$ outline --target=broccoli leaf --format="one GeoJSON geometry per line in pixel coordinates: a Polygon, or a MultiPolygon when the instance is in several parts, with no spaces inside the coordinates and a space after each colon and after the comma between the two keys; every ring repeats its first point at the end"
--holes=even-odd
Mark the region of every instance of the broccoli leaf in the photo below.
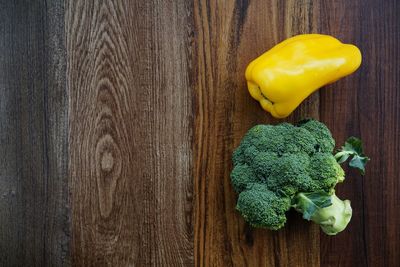
{"type": "Polygon", "coordinates": [[[353,156],[353,157],[349,163],[349,166],[354,168],[359,169],[359,170],[363,176],[365,173],[365,166],[369,160],[369,158],[364,156],[360,157],[362,156],[355,155],[357,156],[353,156]]]}
{"type": "Polygon", "coordinates": [[[355,137],[351,137],[349,138],[348,138],[344,145],[338,152],[335,156],[336,160],[340,164],[344,162],[351,157],[349,164],[349,166],[358,169],[361,173],[363,176],[365,173],[365,166],[370,159],[363,153],[362,144],[361,140],[355,137]]]}
{"type": "Polygon", "coordinates": [[[300,193],[298,194],[293,198],[292,205],[296,210],[302,213],[303,213],[303,218],[309,220],[310,220],[314,213],[320,209],[327,207],[331,205],[332,205],[331,196],[331,195],[323,191],[318,191],[320,192],[300,193]]]}

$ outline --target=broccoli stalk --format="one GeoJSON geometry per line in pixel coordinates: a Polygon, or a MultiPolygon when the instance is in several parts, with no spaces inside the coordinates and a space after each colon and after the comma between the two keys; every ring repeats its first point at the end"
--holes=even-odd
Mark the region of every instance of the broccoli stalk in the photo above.
{"type": "Polygon", "coordinates": [[[310,220],[320,225],[321,229],[328,235],[335,235],[345,229],[352,216],[352,210],[349,200],[340,200],[335,194],[331,195],[321,192],[317,192],[315,193],[300,193],[295,196],[292,201],[292,205],[297,211],[302,213],[304,219],[310,220]]]}

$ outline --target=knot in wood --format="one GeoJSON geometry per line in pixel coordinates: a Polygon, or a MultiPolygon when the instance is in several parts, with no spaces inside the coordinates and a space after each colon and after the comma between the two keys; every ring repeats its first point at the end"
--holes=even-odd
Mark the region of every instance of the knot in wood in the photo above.
{"type": "Polygon", "coordinates": [[[107,150],[103,152],[101,156],[101,167],[102,171],[109,172],[113,169],[114,163],[114,159],[113,155],[111,151],[110,151],[107,150]]]}

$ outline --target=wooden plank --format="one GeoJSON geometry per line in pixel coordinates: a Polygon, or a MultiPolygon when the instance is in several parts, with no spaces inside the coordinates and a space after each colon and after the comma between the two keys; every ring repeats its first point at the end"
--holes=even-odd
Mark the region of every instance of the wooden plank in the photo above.
{"type": "Polygon", "coordinates": [[[354,43],[360,47],[363,55],[363,62],[360,69],[357,73],[330,86],[321,92],[321,118],[329,124],[339,145],[350,135],[359,136],[364,141],[366,153],[371,159],[364,178],[356,172],[350,169],[346,181],[337,190],[338,195],[352,200],[353,218],[346,231],[335,237],[321,236],[321,262],[323,266],[399,266],[400,233],[397,228],[400,223],[400,214],[398,202],[400,189],[399,175],[400,147],[399,135],[400,115],[400,81],[399,68],[400,54],[398,45],[400,37],[400,20],[398,14],[400,3],[394,0],[376,1],[325,1],[321,6],[321,30],[332,34],[347,42],[354,43]]]}
{"type": "Polygon", "coordinates": [[[188,1],[81,1],[68,1],[66,24],[68,69],[68,85],[70,89],[70,162],[72,201],[72,253],[74,266],[189,266],[193,264],[192,203],[193,194],[191,174],[191,141],[192,96],[190,71],[191,63],[191,38],[193,34],[190,19],[192,7],[188,1]]]}
{"type": "MultiPolygon", "coordinates": [[[[267,115],[249,95],[247,91],[244,76],[245,68],[250,61],[280,41],[296,34],[315,31],[318,12],[316,1],[204,1],[195,1],[194,14],[196,34],[196,103],[195,140],[194,144],[195,192],[196,197],[195,208],[195,266],[319,266],[319,232],[318,227],[301,219],[295,212],[290,213],[286,228],[278,232],[263,230],[254,230],[247,226],[235,210],[236,198],[230,184],[229,175],[232,168],[231,153],[249,128],[260,123],[275,123],[280,122],[267,115]]],[[[318,93],[307,99],[288,121],[294,121],[307,116],[319,118],[318,93]]]]}
{"type": "Polygon", "coordinates": [[[49,4],[44,1],[2,1],[0,11],[0,165],[0,266],[64,266],[69,264],[68,242],[69,238],[67,196],[67,103],[65,81],[64,30],[64,16],[63,1],[53,1],[49,4]]]}
{"type": "Polygon", "coordinates": [[[64,1],[2,1],[0,7],[0,172],[0,266],[236,266],[398,266],[400,245],[399,174],[400,76],[398,72],[400,56],[398,46],[400,34],[399,2],[394,0],[316,1],[309,0],[197,1],[79,1],[67,1],[64,33],[64,1]],[[372,159],[363,178],[350,169],[346,182],[338,187],[337,194],[352,201],[353,218],[347,230],[334,238],[320,233],[318,226],[302,220],[297,212],[290,212],[287,226],[279,232],[249,228],[235,210],[236,196],[230,185],[231,153],[248,129],[257,123],[279,123],[262,110],[247,92],[244,77],[245,66],[254,58],[280,41],[295,34],[319,31],[333,35],[344,41],[357,44],[363,52],[363,63],[360,71],[323,89],[306,100],[287,121],[293,122],[308,116],[319,118],[328,124],[339,145],[350,135],[360,136],[365,142],[366,152],[372,159]],[[71,189],[72,219],[72,238],[70,242],[67,178],[71,189]],[[73,262],[68,258],[70,245],[73,262]]]}

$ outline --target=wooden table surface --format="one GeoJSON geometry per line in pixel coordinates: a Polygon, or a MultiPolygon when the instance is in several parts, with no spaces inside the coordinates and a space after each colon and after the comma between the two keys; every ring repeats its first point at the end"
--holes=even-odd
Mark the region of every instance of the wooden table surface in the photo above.
{"type": "Polygon", "coordinates": [[[400,0],[268,0],[124,1],[106,0],[46,1],[0,0],[0,266],[297,266],[400,266],[400,137],[400,0]],[[350,135],[361,136],[370,159],[365,178],[348,169],[346,182],[338,186],[337,194],[352,201],[353,217],[345,232],[333,237],[323,235],[317,226],[301,219],[297,213],[290,211],[287,226],[281,231],[256,230],[247,226],[235,210],[236,196],[230,184],[231,154],[246,131],[255,124],[280,122],[263,111],[247,92],[244,76],[245,67],[253,59],[285,38],[301,33],[330,33],[345,42],[356,44],[363,52],[363,64],[356,73],[322,89],[306,100],[286,121],[293,122],[308,116],[322,120],[329,126],[339,145],[350,135]]]}

